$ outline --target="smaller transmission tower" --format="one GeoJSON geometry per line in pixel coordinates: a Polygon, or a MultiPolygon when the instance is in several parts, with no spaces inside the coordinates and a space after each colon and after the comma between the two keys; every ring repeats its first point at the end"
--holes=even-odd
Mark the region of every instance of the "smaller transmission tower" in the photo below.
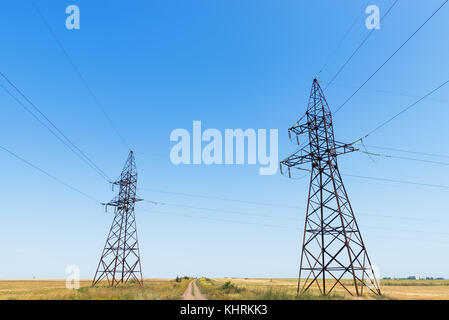
{"type": "Polygon", "coordinates": [[[142,200],[136,197],[137,179],[137,171],[133,151],[130,152],[119,180],[112,184],[119,186],[119,195],[108,203],[104,204],[107,210],[107,206],[111,206],[115,207],[115,215],[97,269],[92,285],[94,286],[103,280],[107,280],[109,286],[116,286],[121,283],[127,283],[130,279],[136,281],[139,285],[143,285],[141,266],[138,242],[135,213],[135,203],[142,200]]]}
{"type": "Polygon", "coordinates": [[[314,78],[306,114],[289,129],[290,140],[293,133],[299,146],[301,137],[306,136],[305,140],[296,152],[280,163],[281,171],[286,168],[291,178],[291,168],[311,171],[310,181],[298,284],[298,294],[306,291],[312,287],[319,290],[322,295],[330,294],[338,284],[351,295],[362,295],[365,287],[376,296],[381,294],[372,266],[340,173],[337,161],[337,156],[357,150],[353,146],[335,141],[334,136],[332,115],[318,81],[314,78]],[[310,164],[310,169],[301,167],[306,164],[310,164]],[[301,276],[305,277],[304,281],[301,276]]]}

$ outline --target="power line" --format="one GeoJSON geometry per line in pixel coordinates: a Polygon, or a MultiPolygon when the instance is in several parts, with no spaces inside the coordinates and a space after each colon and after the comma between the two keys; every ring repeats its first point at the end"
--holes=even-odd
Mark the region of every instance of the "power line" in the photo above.
{"type": "Polygon", "coordinates": [[[420,162],[434,164],[449,166],[449,162],[443,162],[428,160],[423,159],[419,159],[408,157],[397,156],[385,154],[375,153],[366,151],[358,150],[360,152],[366,154],[371,158],[371,156],[375,156],[380,157],[395,159],[406,160],[420,162]]]}
{"type": "Polygon", "coordinates": [[[15,153],[6,148],[2,146],[0,146],[0,148],[17,159],[23,162],[29,166],[46,175],[52,179],[72,190],[95,202],[99,203],[101,202],[97,200],[80,190],[74,187],[60,179],[51,174],[35,165],[21,157],[15,153]]]}
{"type": "MultiPolygon", "coordinates": [[[[356,140],[353,144],[360,142],[364,145],[363,140],[382,128],[398,117],[406,112],[423,100],[430,96],[435,92],[444,86],[449,83],[449,79],[423,96],[393,116],[386,120],[363,136],[363,138],[356,140]]],[[[370,152],[367,150],[360,152],[367,154],[371,157],[372,155],[382,157],[399,159],[406,160],[435,164],[444,165],[449,165],[449,163],[445,162],[427,160],[423,159],[419,159],[408,157],[395,156],[389,155],[370,152]]],[[[372,146],[375,148],[383,149],[402,152],[413,154],[445,158],[449,158],[449,156],[445,156],[432,154],[423,152],[419,152],[403,150],[391,148],[380,147],[372,146]]]]}
{"type": "Polygon", "coordinates": [[[426,218],[405,217],[395,216],[385,215],[373,214],[361,213],[357,213],[357,215],[365,216],[369,216],[381,218],[385,218],[392,219],[401,220],[420,221],[432,222],[443,223],[449,223],[449,220],[432,219],[426,218]]]}
{"type": "Polygon", "coordinates": [[[436,88],[432,90],[428,93],[416,101],[399,112],[387,120],[383,122],[375,128],[368,132],[364,137],[365,138],[366,138],[370,135],[383,127],[404,113],[435,92],[444,86],[448,83],[449,83],[449,79],[436,88]]]}
{"type": "MultiPolygon", "coordinates": [[[[415,185],[429,187],[447,189],[449,189],[449,185],[444,185],[432,184],[417,182],[403,180],[386,178],[376,177],[363,176],[359,175],[347,174],[342,174],[342,176],[345,176],[358,178],[372,180],[388,182],[404,184],[415,185]]],[[[312,170],[305,168],[301,168],[297,167],[299,168],[292,168],[295,169],[304,171],[308,171],[310,172],[312,170]]]]}
{"type": "MultiPolygon", "coordinates": [[[[359,50],[366,42],[371,35],[373,34],[376,29],[377,28],[373,28],[368,34],[354,51],[351,55],[340,68],[337,72],[332,78],[332,79],[324,89],[325,92],[328,87],[329,87],[330,83],[332,83],[338,76],[342,71],[355,55],[359,50]]],[[[399,0],[395,0],[395,1],[381,18],[378,24],[380,24],[383,20],[389,13],[397,3],[398,1],[399,0]]],[[[378,26],[377,24],[376,27],[378,26]]]]}
{"type": "MultiPolygon", "coordinates": [[[[357,150],[360,152],[367,154],[370,159],[370,161],[371,159],[373,163],[374,162],[376,161],[372,158],[372,154],[373,153],[369,152],[368,151],[365,144],[364,143],[362,138],[360,141],[361,142],[363,147],[365,151],[357,150]]],[[[375,154],[376,156],[378,155],[376,154],[375,154]]]]}
{"type": "MultiPolygon", "coordinates": [[[[209,211],[210,212],[221,212],[249,216],[263,217],[273,219],[285,220],[304,221],[296,218],[279,216],[271,215],[266,215],[251,213],[243,211],[224,210],[222,209],[216,208],[192,206],[192,205],[176,203],[176,204],[158,201],[143,200],[146,202],[156,205],[164,205],[192,209],[209,211]]],[[[421,221],[428,221],[442,223],[449,223],[449,220],[433,219],[425,218],[406,217],[386,215],[376,214],[369,214],[358,211],[356,215],[384,218],[400,220],[421,221]]],[[[303,210],[307,208],[298,206],[292,208],[303,210]]]]}
{"type": "Polygon", "coordinates": [[[444,244],[449,244],[449,241],[427,240],[429,239],[408,238],[400,237],[383,236],[366,234],[367,237],[374,237],[387,239],[391,239],[408,241],[427,242],[437,243],[444,244]]]}
{"type": "Polygon", "coordinates": [[[32,111],[10,91],[6,87],[1,84],[0,85],[1,88],[32,116],[61,142],[67,147],[78,157],[83,161],[92,169],[103,178],[110,182],[110,179],[106,173],[102,170],[79,148],[64,134],[56,126],[29,98],[24,95],[20,89],[16,86],[0,71],[0,76],[4,78],[36,111],[50,124],[50,126],[39,118],[36,114],[32,111]]]}
{"type": "Polygon", "coordinates": [[[190,218],[194,218],[207,220],[224,222],[242,224],[251,225],[255,225],[272,228],[281,228],[285,229],[300,230],[297,228],[268,224],[264,224],[258,223],[233,220],[214,218],[209,217],[197,216],[181,214],[165,212],[151,210],[139,209],[140,210],[151,213],[154,213],[168,215],[178,216],[190,218]]]}
{"type": "Polygon", "coordinates": [[[32,3],[39,16],[43,22],[49,32],[61,50],[68,61],[83,84],[93,99],[98,108],[100,109],[112,128],[125,146],[128,150],[132,150],[129,145],[119,131],[105,110],[100,103],[99,100],[79,70],[70,57],[67,51],[59,40],[42,13],[38,7],[34,0],[31,0],[32,3]]]}
{"type": "Polygon", "coordinates": [[[449,185],[444,185],[432,184],[416,182],[403,180],[393,179],[387,178],[373,177],[357,175],[349,174],[342,174],[345,176],[359,178],[373,180],[388,182],[398,183],[401,184],[405,184],[423,186],[437,188],[445,189],[449,189],[449,185]]]}
{"type": "Polygon", "coordinates": [[[449,156],[447,155],[436,154],[423,152],[413,151],[395,148],[379,146],[370,145],[366,145],[370,148],[373,148],[387,150],[401,152],[405,153],[414,154],[432,157],[443,158],[449,159],[449,156]]]}
{"type": "Polygon", "coordinates": [[[364,228],[369,228],[382,230],[395,231],[407,232],[414,233],[432,234],[445,235],[449,235],[449,233],[441,232],[429,231],[419,230],[401,229],[384,227],[372,226],[361,226],[364,228]]]}
{"type": "MultiPolygon", "coordinates": [[[[171,204],[162,202],[146,201],[152,203],[185,208],[192,209],[203,210],[211,212],[221,212],[241,215],[248,216],[265,217],[266,218],[283,220],[304,221],[296,218],[277,216],[269,215],[263,215],[238,211],[233,211],[214,208],[208,208],[179,204],[171,204]]],[[[401,220],[424,221],[431,221],[436,222],[449,223],[449,220],[441,220],[417,218],[392,216],[386,215],[367,214],[358,212],[357,214],[363,216],[368,216],[384,218],[396,219],[401,220]]],[[[301,209],[305,209],[303,206],[301,209]]]]}
{"type": "Polygon", "coordinates": [[[155,157],[166,157],[166,155],[164,155],[156,153],[150,153],[146,152],[134,151],[135,154],[138,154],[146,156],[155,157]]]}
{"type": "MultiPolygon", "coordinates": [[[[361,90],[369,91],[373,92],[380,93],[395,95],[407,97],[418,98],[420,98],[420,96],[402,92],[398,92],[389,90],[380,89],[366,88],[362,88],[361,90]]],[[[357,88],[357,86],[339,83],[325,81],[321,79],[320,83],[327,83],[330,85],[352,88],[357,88]]],[[[433,98],[428,98],[428,100],[431,100],[441,102],[449,102],[449,100],[445,99],[433,98]]]]}
{"type": "Polygon", "coordinates": [[[188,193],[175,192],[171,191],[161,190],[150,188],[139,188],[137,189],[150,191],[160,193],[179,195],[183,196],[192,197],[202,198],[206,199],[217,200],[233,202],[243,203],[250,204],[266,206],[275,207],[291,208],[296,209],[301,209],[301,207],[278,204],[263,202],[250,201],[235,199],[227,198],[223,198],[214,196],[210,196],[188,193]]]}
{"type": "Polygon", "coordinates": [[[368,5],[370,1],[369,1],[363,6],[363,10],[362,11],[357,17],[346,32],[339,42],[336,47],[330,55],[329,55],[324,64],[318,73],[317,77],[326,67],[327,67],[331,59],[333,58],[340,47],[354,27],[362,15],[364,14],[365,10],[365,9],[368,5]]]}
{"type": "MultiPolygon", "coordinates": [[[[295,218],[267,215],[261,214],[251,213],[239,211],[220,209],[213,208],[209,208],[194,206],[182,204],[177,204],[162,202],[156,202],[156,204],[166,205],[168,206],[179,207],[183,208],[200,210],[213,211],[221,212],[239,215],[250,216],[266,218],[286,220],[301,221],[295,218]]],[[[147,202],[154,203],[154,201],[148,201],[144,200],[147,202]]]]}
{"type": "MultiPolygon", "coordinates": [[[[244,221],[234,220],[220,219],[208,217],[192,215],[189,215],[157,211],[141,209],[142,211],[153,213],[153,212],[163,214],[175,215],[187,217],[198,218],[216,221],[229,222],[233,223],[246,224],[252,224],[259,225],[267,227],[284,228],[297,230],[299,229],[286,226],[282,226],[269,224],[263,224],[244,221]]],[[[362,228],[374,229],[394,231],[397,231],[413,233],[433,234],[444,235],[449,235],[449,233],[442,232],[428,231],[419,230],[403,229],[392,228],[373,226],[361,225],[362,228]]],[[[299,222],[304,222],[304,219],[295,219],[299,222]]]]}
{"type": "MultiPolygon", "coordinates": [[[[449,0],[445,0],[443,4],[436,10],[435,10],[429,18],[422,24],[420,26],[406,41],[402,43],[400,47],[394,51],[392,55],[385,61],[382,64],[373,74],[371,74],[369,78],[348,98],[346,100],[343,104],[338,107],[334,113],[335,114],[349,102],[364,86],[364,85],[372,79],[377,72],[381,70],[408,42],[411,39],[420,31],[422,27],[427,24],[427,22],[431,20],[436,13],[446,4],[449,0]]],[[[334,79],[333,79],[329,82],[333,82],[334,79]]]]}
{"type": "MultiPolygon", "coordinates": [[[[190,215],[159,211],[140,209],[139,210],[150,213],[154,213],[162,215],[180,216],[181,217],[199,219],[203,220],[216,221],[222,222],[239,224],[246,225],[253,225],[266,227],[271,228],[276,228],[289,229],[299,231],[301,229],[292,227],[276,225],[269,224],[265,224],[250,222],[233,220],[213,218],[209,217],[190,215]]],[[[387,236],[367,235],[369,236],[382,238],[387,239],[410,240],[426,242],[433,242],[440,243],[449,244],[449,242],[443,241],[423,239],[411,238],[391,237],[387,236]]],[[[416,232],[420,233],[422,231],[412,230],[401,230],[407,232],[416,232]]],[[[374,227],[360,226],[366,228],[378,228],[374,227]]],[[[386,229],[381,227],[380,227],[377,229],[386,229]]]]}

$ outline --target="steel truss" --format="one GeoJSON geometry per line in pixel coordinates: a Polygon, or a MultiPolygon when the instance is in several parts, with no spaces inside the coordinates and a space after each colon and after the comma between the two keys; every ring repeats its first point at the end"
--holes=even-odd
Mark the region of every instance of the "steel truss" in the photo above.
{"type": "Polygon", "coordinates": [[[305,292],[311,288],[318,289],[321,294],[326,295],[334,291],[337,285],[343,287],[348,294],[355,295],[362,295],[365,287],[372,293],[380,296],[381,292],[365,246],[337,164],[337,156],[357,150],[352,145],[335,142],[334,135],[332,117],[330,110],[318,81],[314,79],[306,114],[288,130],[290,138],[300,145],[300,137],[306,135],[308,140],[296,152],[280,163],[281,173],[287,171],[290,178],[292,169],[298,169],[310,171],[310,185],[309,189],[298,284],[298,294],[305,292]],[[310,169],[300,167],[308,163],[312,164],[310,169]],[[345,278],[351,278],[350,283],[345,278]]]}
{"type": "Polygon", "coordinates": [[[119,194],[113,200],[105,204],[106,210],[109,205],[115,207],[115,213],[113,221],[92,284],[93,287],[103,280],[107,280],[108,286],[116,286],[120,284],[127,283],[130,279],[140,285],[143,285],[141,266],[136,225],[135,210],[135,202],[142,200],[137,198],[136,194],[137,182],[137,171],[133,151],[130,152],[119,180],[112,184],[119,186],[119,194]]]}

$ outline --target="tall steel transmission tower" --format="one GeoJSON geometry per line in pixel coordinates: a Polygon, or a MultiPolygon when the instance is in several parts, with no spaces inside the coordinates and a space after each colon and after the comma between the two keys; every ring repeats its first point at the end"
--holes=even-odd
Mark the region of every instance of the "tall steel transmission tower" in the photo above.
{"type": "Polygon", "coordinates": [[[381,295],[380,289],[369,258],[337,164],[337,156],[357,150],[353,146],[335,141],[333,128],[332,115],[318,81],[314,78],[307,109],[306,114],[289,129],[290,140],[294,134],[295,141],[300,147],[296,152],[280,163],[281,174],[287,169],[290,178],[292,168],[311,172],[301,258],[298,285],[298,294],[306,291],[311,288],[318,288],[321,294],[330,294],[338,284],[352,295],[362,295],[365,287],[373,294],[381,295]],[[308,136],[301,147],[300,136],[308,136]],[[311,169],[300,167],[309,163],[311,164],[311,169]]]}
{"type": "Polygon", "coordinates": [[[115,215],[92,284],[93,287],[101,281],[106,279],[109,286],[116,286],[121,283],[127,283],[130,279],[136,281],[139,285],[143,285],[141,266],[138,242],[135,213],[135,203],[142,200],[136,197],[137,177],[137,171],[133,152],[131,150],[119,179],[113,185],[119,185],[119,195],[104,206],[115,206],[115,215]]]}

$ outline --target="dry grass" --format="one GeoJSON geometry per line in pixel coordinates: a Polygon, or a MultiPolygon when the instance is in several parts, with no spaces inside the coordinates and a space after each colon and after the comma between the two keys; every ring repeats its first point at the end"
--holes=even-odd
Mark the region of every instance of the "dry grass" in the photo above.
{"type": "Polygon", "coordinates": [[[399,299],[404,300],[415,299],[438,300],[449,300],[449,280],[381,280],[381,289],[384,295],[388,296],[394,299],[399,299]]]}
{"type": "MultiPolygon", "coordinates": [[[[297,283],[297,279],[207,279],[203,278],[198,281],[201,291],[210,299],[238,300],[242,299],[257,300],[261,299],[276,300],[309,299],[436,299],[449,300],[449,280],[380,280],[382,297],[366,294],[362,297],[354,297],[347,294],[342,288],[336,287],[334,293],[326,297],[320,296],[317,289],[313,288],[306,294],[296,297],[297,283]]],[[[351,280],[343,280],[346,284],[350,284],[351,280]]],[[[328,285],[333,285],[330,281],[328,285]]]]}
{"type": "Polygon", "coordinates": [[[91,280],[80,280],[80,289],[76,290],[66,289],[65,280],[0,280],[0,299],[5,300],[137,300],[173,300],[180,299],[186,288],[190,280],[182,279],[178,283],[174,280],[160,279],[145,279],[143,287],[132,284],[123,285],[115,288],[106,287],[105,284],[92,288],[91,286],[91,280]]]}
{"type": "Polygon", "coordinates": [[[327,296],[321,296],[316,292],[310,292],[299,297],[296,296],[296,283],[291,279],[211,279],[203,278],[196,281],[201,291],[206,295],[208,299],[231,300],[290,300],[299,299],[303,300],[334,299],[344,299],[344,295],[334,294],[327,296]]]}
{"type": "MultiPolygon", "coordinates": [[[[102,286],[92,288],[90,280],[81,280],[79,290],[72,290],[66,289],[64,280],[0,280],[0,299],[10,299],[27,300],[31,299],[50,300],[108,300],[143,299],[148,300],[181,299],[182,295],[186,289],[190,279],[180,278],[178,282],[166,279],[146,279],[142,288],[131,284],[113,288],[102,286]]],[[[243,299],[254,300],[264,299],[271,300],[315,299],[354,299],[354,298],[344,293],[342,289],[338,288],[333,295],[325,297],[319,295],[315,289],[306,294],[296,298],[297,279],[208,279],[202,278],[197,281],[200,291],[210,299],[237,300],[243,299]]],[[[380,280],[383,299],[440,299],[449,300],[449,280],[380,280]]],[[[379,297],[365,295],[364,297],[355,299],[378,299],[379,297]]],[[[350,280],[344,280],[348,285],[350,280]]]]}

